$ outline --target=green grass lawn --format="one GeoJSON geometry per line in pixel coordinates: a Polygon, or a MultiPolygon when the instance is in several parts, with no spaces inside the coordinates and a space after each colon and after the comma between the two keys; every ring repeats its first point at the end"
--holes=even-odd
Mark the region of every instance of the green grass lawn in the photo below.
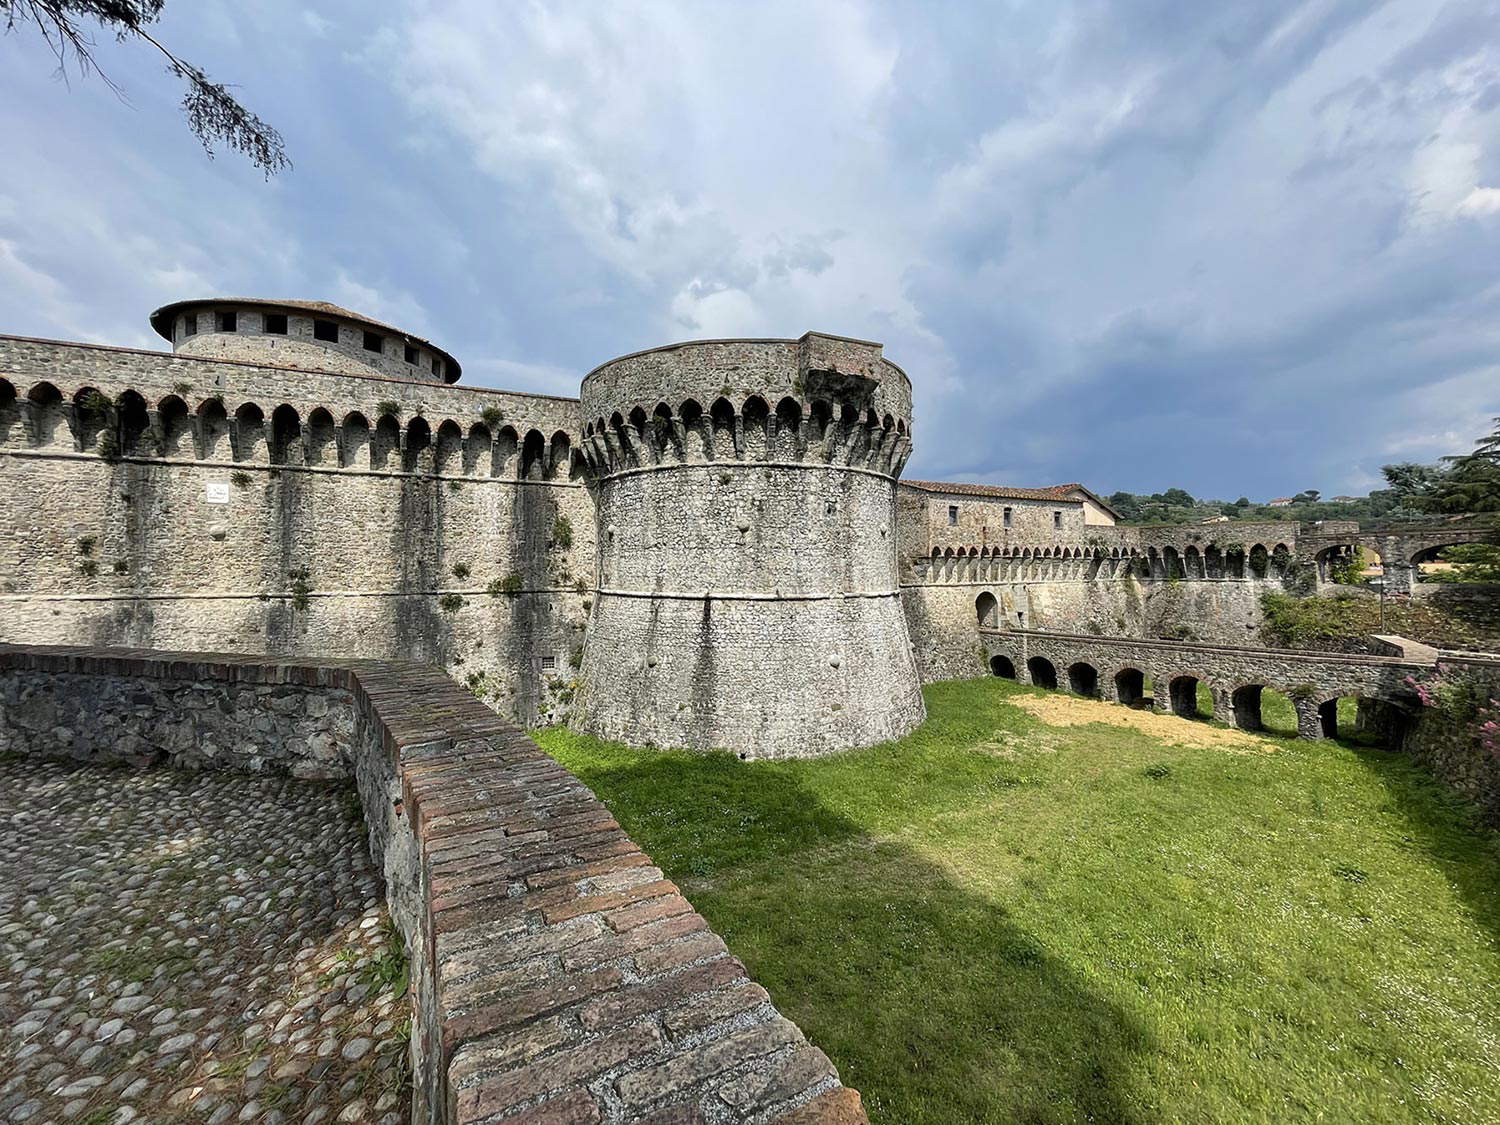
{"type": "Polygon", "coordinates": [[[1130,728],[1044,725],[1009,702],[1038,690],[993,678],[928,687],[929,721],[902,741],[809,762],[744,763],[729,755],[631,750],[556,728],[537,735],[543,746],[587,782],[729,943],[783,1010],[826,1050],[879,1123],[1270,1120],[1500,1122],[1500,838],[1475,826],[1467,809],[1404,757],[1348,744],[1265,740],[1266,753],[1177,747],[1130,728]]]}

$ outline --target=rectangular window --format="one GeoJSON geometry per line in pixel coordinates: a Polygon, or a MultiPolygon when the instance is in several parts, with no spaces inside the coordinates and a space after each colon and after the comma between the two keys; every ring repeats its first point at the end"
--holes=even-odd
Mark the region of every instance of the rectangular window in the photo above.
{"type": "Polygon", "coordinates": [[[287,335],[288,330],[288,320],[286,314],[265,314],[265,331],[269,334],[287,335]]]}
{"type": "Polygon", "coordinates": [[[1013,524],[1013,512],[1011,507],[1004,507],[1002,515],[1003,527],[1007,529],[1011,528],[1013,524]]]}
{"type": "Polygon", "coordinates": [[[232,310],[219,312],[218,317],[219,330],[222,332],[237,332],[237,312],[232,310]]]}
{"type": "Polygon", "coordinates": [[[190,336],[197,333],[197,317],[196,313],[190,313],[185,316],[184,321],[184,336],[190,336]]]}
{"type": "Polygon", "coordinates": [[[363,335],[363,346],[365,350],[376,352],[378,353],[383,351],[383,337],[376,333],[366,331],[363,335]]]}
{"type": "Polygon", "coordinates": [[[431,369],[433,374],[441,374],[441,360],[436,356],[431,357],[431,369]]]}
{"type": "Polygon", "coordinates": [[[1055,530],[1061,530],[1063,526],[1063,513],[1060,511],[1054,511],[1053,516],[1053,524],[1055,530]]]}
{"type": "Polygon", "coordinates": [[[418,362],[418,350],[413,346],[408,343],[405,347],[404,359],[406,363],[414,365],[418,362]]]}
{"type": "Polygon", "coordinates": [[[958,515],[959,509],[955,504],[948,507],[948,521],[949,525],[958,525],[958,515]]]}
{"type": "Polygon", "coordinates": [[[548,671],[555,670],[556,666],[556,660],[555,656],[542,656],[540,659],[540,667],[542,671],[548,671]]]}
{"type": "Polygon", "coordinates": [[[331,342],[338,342],[338,327],[335,322],[324,320],[314,320],[314,336],[316,340],[331,342]]]}

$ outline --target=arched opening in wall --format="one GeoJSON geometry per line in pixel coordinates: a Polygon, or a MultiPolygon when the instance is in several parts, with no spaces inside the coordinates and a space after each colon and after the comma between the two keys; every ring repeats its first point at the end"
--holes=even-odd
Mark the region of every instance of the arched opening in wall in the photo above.
{"type": "Polygon", "coordinates": [[[502,479],[511,479],[518,473],[519,459],[519,439],[516,430],[507,425],[502,427],[496,435],[493,450],[491,476],[502,479]]]}
{"type": "Polygon", "coordinates": [[[163,456],[171,458],[193,457],[194,453],[191,418],[185,402],[175,394],[163,398],[157,408],[158,423],[161,430],[163,456]]]}
{"type": "Polygon", "coordinates": [[[989,661],[989,665],[992,675],[1013,680],[1016,680],[1016,670],[1014,664],[1010,658],[1002,654],[994,654],[989,661]]]}
{"type": "Polygon", "coordinates": [[[222,399],[216,396],[205,400],[199,404],[197,411],[200,446],[203,459],[218,461],[233,459],[229,419],[222,399]]]}
{"type": "Polygon", "coordinates": [[[1166,568],[1161,553],[1154,547],[1147,547],[1146,558],[1149,565],[1148,576],[1154,579],[1160,580],[1166,578],[1166,568]]]}
{"type": "Polygon", "coordinates": [[[797,458],[799,451],[802,410],[800,403],[795,399],[788,396],[781,399],[776,408],[776,433],[774,459],[791,460],[797,458]]]}
{"type": "Polygon", "coordinates": [[[734,440],[734,421],[735,413],[732,405],[725,397],[719,397],[711,404],[710,413],[712,436],[712,457],[717,460],[732,460],[736,454],[734,440]]]}
{"type": "Polygon", "coordinates": [[[355,467],[362,468],[370,464],[371,434],[369,422],[363,414],[357,411],[352,411],[345,416],[341,424],[341,447],[339,461],[342,467],[355,467]]]}
{"type": "Polygon", "coordinates": [[[566,432],[559,430],[552,435],[547,448],[547,465],[545,478],[550,480],[567,479],[571,468],[571,440],[566,432]]]}
{"type": "Polygon", "coordinates": [[[1276,544],[1270,555],[1270,563],[1271,573],[1274,577],[1281,578],[1287,576],[1291,567],[1291,556],[1289,548],[1284,544],[1276,544]]]}
{"type": "Polygon", "coordinates": [[[1356,544],[1341,544],[1324,548],[1316,553],[1314,560],[1320,582],[1336,584],[1358,584],[1363,581],[1361,548],[1356,544]]]}
{"type": "Polygon", "coordinates": [[[73,396],[74,422],[80,449],[91,450],[102,434],[111,428],[111,404],[103,394],[93,387],[84,387],[73,396]]]}
{"type": "Polygon", "coordinates": [[[1059,684],[1055,666],[1048,660],[1042,657],[1032,657],[1027,662],[1028,673],[1032,684],[1051,690],[1055,690],[1059,684]]]}
{"type": "Polygon", "coordinates": [[[1211,545],[1204,551],[1204,574],[1207,579],[1218,579],[1224,577],[1224,559],[1221,550],[1215,545],[1211,545]]]}
{"type": "Polygon", "coordinates": [[[670,406],[663,402],[655,406],[650,422],[650,440],[655,459],[659,462],[666,460],[678,454],[677,447],[677,437],[673,421],[673,413],[670,406]]]}
{"type": "Polygon", "coordinates": [[[265,450],[265,430],[264,415],[259,406],[253,403],[243,403],[235,411],[233,435],[234,439],[234,460],[245,462],[262,460],[265,450]]]}
{"type": "Polygon", "coordinates": [[[1180,675],[1171,679],[1169,683],[1169,698],[1172,712],[1181,717],[1195,719],[1207,719],[1213,716],[1213,703],[1211,691],[1195,677],[1188,675],[1180,675]]]}
{"type": "Polygon", "coordinates": [[[463,432],[458,423],[452,419],[444,419],[438,426],[434,445],[433,470],[436,474],[454,474],[463,472],[463,432]]]}
{"type": "Polygon", "coordinates": [[[1151,560],[1148,556],[1140,554],[1134,554],[1129,561],[1131,570],[1137,579],[1144,580],[1149,580],[1152,576],[1151,560]]]}
{"type": "Polygon", "coordinates": [[[573,450],[570,455],[567,473],[569,480],[575,482],[584,480],[588,475],[589,468],[587,460],[580,450],[573,450]]]}
{"type": "Polygon", "coordinates": [[[1494,583],[1495,574],[1500,571],[1500,546],[1478,543],[1450,544],[1426,548],[1413,554],[1410,560],[1413,581],[1426,584],[1457,585],[1471,583],[1494,583]]]}
{"type": "Polygon", "coordinates": [[[1124,705],[1138,708],[1149,705],[1145,693],[1145,675],[1139,668],[1124,668],[1115,673],[1114,680],[1117,699],[1124,705]]]}
{"type": "Polygon", "coordinates": [[[336,465],[338,461],[337,438],[334,419],[329,410],[321,406],[313,409],[309,415],[304,442],[304,452],[307,463],[311,465],[327,466],[336,465]]]}
{"type": "Polygon", "coordinates": [[[146,457],[155,456],[159,452],[151,430],[150,412],[144,399],[138,392],[128,389],[118,396],[116,406],[122,452],[128,455],[146,457]]]}
{"type": "Polygon", "coordinates": [[[1068,671],[1069,690],[1078,695],[1093,698],[1098,696],[1098,670],[1093,666],[1085,662],[1075,662],[1069,666],[1068,671]]]}
{"type": "Polygon", "coordinates": [[[1169,580],[1181,580],[1186,576],[1182,560],[1177,550],[1170,545],[1163,548],[1162,554],[1165,577],[1169,580]]]}
{"type": "Polygon", "coordinates": [[[1248,561],[1250,576],[1257,579],[1263,579],[1267,577],[1269,570],[1269,555],[1265,547],[1260,544],[1255,544],[1249,552],[1248,561]]]}
{"type": "Polygon", "coordinates": [[[975,605],[978,624],[980,628],[989,629],[997,628],[999,624],[999,603],[994,594],[988,591],[984,591],[977,596],[975,605]]]}
{"type": "Polygon", "coordinates": [[[1250,684],[1237,687],[1230,696],[1235,728],[1248,731],[1260,731],[1264,729],[1262,717],[1262,697],[1265,685],[1250,684]]]}
{"type": "Polygon", "coordinates": [[[37,447],[67,444],[72,437],[66,427],[62,396],[56,387],[49,382],[41,382],[30,388],[27,395],[27,405],[30,418],[31,443],[37,447]]]}
{"type": "Polygon", "coordinates": [[[16,389],[10,381],[0,378],[0,445],[12,441],[12,434],[19,430],[20,421],[16,389]]]}
{"type": "Polygon", "coordinates": [[[1271,736],[1287,738],[1295,738],[1298,734],[1298,719],[1295,704],[1288,695],[1269,686],[1264,686],[1260,692],[1259,703],[1260,731],[1271,736]]]}
{"type": "Polygon", "coordinates": [[[742,412],[742,426],[746,460],[761,460],[767,457],[769,409],[765,401],[759,396],[752,395],[746,400],[742,412]]]}
{"type": "Polygon", "coordinates": [[[273,409],[269,458],[272,464],[298,464],[302,463],[301,448],[301,422],[298,412],[288,404],[282,404],[273,409]]]}
{"type": "Polygon", "coordinates": [[[1246,575],[1246,556],[1243,548],[1236,547],[1226,550],[1224,558],[1225,576],[1232,579],[1243,579],[1246,575]]]}
{"type": "Polygon", "coordinates": [[[370,449],[370,462],[372,468],[382,470],[392,470],[399,467],[398,461],[401,445],[401,431],[398,419],[392,413],[383,413],[377,420],[371,440],[370,449]]]}
{"type": "Polygon", "coordinates": [[[462,464],[463,475],[473,476],[488,474],[491,468],[490,454],[493,446],[493,438],[488,426],[483,421],[472,424],[464,442],[462,464]]]}
{"type": "Polygon", "coordinates": [[[706,460],[710,455],[709,435],[705,432],[703,408],[694,398],[683,401],[679,409],[679,417],[684,433],[684,456],[687,460],[695,462],[706,460]]]}
{"type": "Polygon", "coordinates": [[[1418,703],[1414,698],[1410,704],[1397,701],[1361,696],[1345,696],[1320,702],[1317,709],[1320,731],[1323,737],[1364,746],[1372,746],[1390,750],[1403,750],[1418,703]]]}
{"type": "Polygon", "coordinates": [[[419,414],[406,424],[402,462],[404,471],[416,473],[431,473],[433,464],[433,435],[429,422],[419,414]]]}
{"type": "Polygon", "coordinates": [[[826,400],[815,398],[811,404],[809,416],[810,420],[809,442],[825,443],[829,436],[829,430],[833,423],[833,406],[826,400]]]}
{"type": "Polygon", "coordinates": [[[1197,547],[1188,545],[1183,554],[1183,564],[1186,575],[1190,578],[1199,579],[1206,577],[1206,572],[1202,556],[1197,547]]]}
{"type": "MultiPolygon", "coordinates": [[[[521,452],[521,478],[525,480],[542,480],[545,458],[545,440],[540,431],[533,429],[527,432],[523,441],[521,452]]],[[[644,425],[644,412],[640,413],[644,425]]]]}

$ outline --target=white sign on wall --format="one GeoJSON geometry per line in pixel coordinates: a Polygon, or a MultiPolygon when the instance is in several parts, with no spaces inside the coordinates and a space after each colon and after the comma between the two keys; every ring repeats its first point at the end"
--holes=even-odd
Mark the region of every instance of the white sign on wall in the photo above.
{"type": "Polygon", "coordinates": [[[230,485],[226,482],[206,482],[205,487],[205,501],[210,504],[228,504],[230,497],[230,485]]]}

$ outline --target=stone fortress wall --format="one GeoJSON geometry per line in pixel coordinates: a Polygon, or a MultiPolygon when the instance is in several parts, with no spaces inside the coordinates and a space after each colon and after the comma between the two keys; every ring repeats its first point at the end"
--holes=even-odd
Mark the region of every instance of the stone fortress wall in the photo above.
{"type": "Polygon", "coordinates": [[[640,353],[600,366],[583,382],[584,452],[597,486],[600,564],[597,602],[585,649],[579,722],[587,729],[630,742],[727,749],[748,757],[807,754],[898,737],[915,727],[925,714],[900,602],[894,550],[895,481],[910,451],[910,384],[900,369],[882,359],[880,345],[810,334],[797,341],[711,341],[640,353]]]}
{"type": "Polygon", "coordinates": [[[810,332],[799,340],[707,341],[642,352],[603,364],[583,380],[583,400],[470,388],[439,381],[429,361],[399,376],[373,366],[354,329],[444,358],[440,378],[457,378],[458,364],[440,348],[322,302],[184,301],[157,312],[175,354],[0,336],[0,475],[12,500],[0,521],[0,638],[26,642],[211,648],[278,655],[402,659],[437,664],[501,712],[527,724],[576,717],[595,732],[660,745],[722,746],[751,756],[805,754],[899,736],[921,720],[919,680],[981,675],[984,627],[1218,644],[1256,644],[1264,591],[1328,578],[1328,563],[1356,545],[1374,546],[1396,578],[1442,543],[1492,532],[1228,523],[1162,529],[1102,525],[1108,506],[1077,484],[1028,490],[898,480],[913,447],[911,384],[878,345],[810,332]],[[337,340],[298,336],[316,320],[342,318],[337,340]],[[204,335],[225,337],[237,359],[205,358],[204,335]],[[285,315],[289,334],[266,332],[268,316],[285,315]]]}

